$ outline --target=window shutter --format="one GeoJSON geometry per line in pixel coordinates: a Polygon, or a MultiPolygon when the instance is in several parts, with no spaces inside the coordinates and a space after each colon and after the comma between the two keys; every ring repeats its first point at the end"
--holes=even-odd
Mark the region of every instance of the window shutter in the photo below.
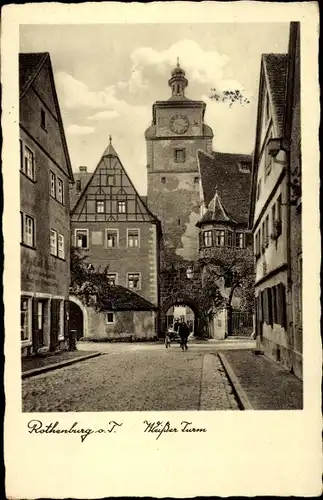
{"type": "Polygon", "coordinates": [[[33,350],[35,351],[39,347],[38,328],[38,301],[35,297],[32,300],[32,334],[33,350]]]}
{"type": "Polygon", "coordinates": [[[273,311],[272,292],[272,288],[268,288],[267,290],[268,300],[268,309],[269,323],[272,327],[273,325],[273,311]]]}
{"type": "Polygon", "coordinates": [[[268,325],[269,323],[269,318],[268,301],[268,289],[265,289],[263,293],[264,295],[264,320],[268,325]]]}
{"type": "Polygon", "coordinates": [[[50,350],[55,350],[58,344],[59,326],[59,305],[60,301],[56,299],[52,299],[51,302],[51,325],[50,346],[50,350]]]}
{"type": "Polygon", "coordinates": [[[285,286],[282,284],[280,284],[280,299],[281,305],[282,317],[281,326],[286,329],[287,325],[286,318],[286,297],[285,286]]]}
{"type": "Polygon", "coordinates": [[[261,291],[259,294],[259,303],[258,301],[259,309],[259,320],[262,324],[264,320],[264,313],[263,298],[263,294],[261,291]]]}
{"type": "Polygon", "coordinates": [[[65,300],[64,303],[64,337],[66,340],[69,336],[69,300],[65,300]]]}

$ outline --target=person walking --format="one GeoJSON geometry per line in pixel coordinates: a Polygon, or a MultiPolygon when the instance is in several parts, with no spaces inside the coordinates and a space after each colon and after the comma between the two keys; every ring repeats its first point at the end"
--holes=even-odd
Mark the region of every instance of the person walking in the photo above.
{"type": "Polygon", "coordinates": [[[189,334],[189,328],[185,321],[182,321],[179,326],[179,333],[181,340],[181,347],[183,351],[188,349],[187,342],[189,334]]]}

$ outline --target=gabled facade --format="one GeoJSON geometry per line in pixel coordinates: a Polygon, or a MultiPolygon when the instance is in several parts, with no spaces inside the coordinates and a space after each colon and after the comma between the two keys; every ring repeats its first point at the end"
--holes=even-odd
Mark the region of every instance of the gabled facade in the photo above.
{"type": "Polygon", "coordinates": [[[110,284],[123,286],[137,293],[153,304],[158,305],[159,299],[158,278],[160,227],[159,221],[149,210],[137,192],[125,170],[111,142],[111,137],[110,142],[93,174],[88,174],[82,166],[79,173],[75,175],[76,181],[71,194],[72,205],[71,210],[71,230],[72,245],[78,248],[83,254],[87,255],[87,261],[94,266],[100,266],[102,270],[108,266],[110,284]]]}
{"type": "Polygon", "coordinates": [[[19,55],[20,104],[20,200],[21,224],[21,339],[22,355],[64,347],[68,336],[68,323],[70,223],[69,212],[69,184],[73,182],[73,176],[55,86],[49,53],[29,53],[19,55]]]}
{"type": "MultiPolygon", "coordinates": [[[[262,55],[259,92],[255,149],[253,166],[251,206],[249,223],[254,236],[254,246],[256,273],[255,293],[256,329],[259,348],[272,358],[280,362],[288,369],[301,377],[301,342],[295,343],[293,331],[293,303],[295,307],[291,270],[291,250],[294,238],[291,234],[291,207],[290,172],[291,166],[289,148],[290,150],[291,132],[286,145],[287,109],[290,109],[289,126],[292,121],[293,109],[296,113],[296,117],[299,121],[299,58],[298,62],[298,73],[291,74],[291,58],[295,62],[295,50],[291,51],[291,46],[288,54],[266,54],[262,55]],[[298,108],[289,102],[296,99],[294,90],[295,86],[298,91],[298,108]]],[[[300,158],[300,122],[293,134],[293,141],[297,143],[297,158],[300,158]]],[[[301,255],[301,244],[299,240],[296,252],[301,255]]],[[[296,227],[300,234],[300,224],[296,218],[296,227]]]]}

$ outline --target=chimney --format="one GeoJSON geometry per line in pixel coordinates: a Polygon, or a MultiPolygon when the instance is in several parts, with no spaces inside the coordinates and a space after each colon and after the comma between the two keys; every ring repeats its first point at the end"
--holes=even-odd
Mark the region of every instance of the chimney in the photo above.
{"type": "Polygon", "coordinates": [[[87,171],[87,167],[85,166],[80,166],[79,168],[79,172],[82,173],[86,173],[87,171]]]}

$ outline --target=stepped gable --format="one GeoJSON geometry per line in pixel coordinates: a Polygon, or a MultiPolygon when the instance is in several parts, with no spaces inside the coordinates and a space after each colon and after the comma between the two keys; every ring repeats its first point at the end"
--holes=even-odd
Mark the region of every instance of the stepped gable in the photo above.
{"type": "Polygon", "coordinates": [[[201,151],[198,151],[198,159],[202,189],[202,194],[205,205],[212,214],[213,208],[210,204],[214,197],[217,189],[222,207],[217,215],[220,217],[225,218],[224,214],[237,223],[247,223],[249,211],[249,202],[251,186],[251,169],[252,159],[251,155],[213,152],[211,155],[201,151]]]}
{"type": "Polygon", "coordinates": [[[286,90],[288,62],[288,54],[276,54],[272,53],[270,54],[263,54],[262,59],[267,86],[269,90],[270,100],[273,112],[273,117],[279,136],[283,135],[286,100],[286,90]]]}

